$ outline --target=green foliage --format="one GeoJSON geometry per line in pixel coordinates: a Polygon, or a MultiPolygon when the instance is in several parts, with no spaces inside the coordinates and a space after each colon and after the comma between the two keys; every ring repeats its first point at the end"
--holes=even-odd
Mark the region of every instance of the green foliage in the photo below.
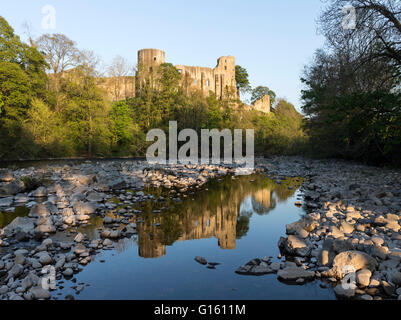
{"type": "Polygon", "coordinates": [[[23,128],[23,124],[26,119],[33,98],[44,98],[46,94],[46,76],[45,72],[46,64],[40,53],[35,49],[21,42],[18,36],[15,35],[13,30],[4,18],[0,16],[0,158],[5,157],[16,157],[28,152],[26,147],[32,145],[29,138],[23,128]]]}
{"type": "MultiPolygon", "coordinates": [[[[219,99],[211,92],[207,98],[200,91],[193,89],[184,91],[181,82],[185,80],[173,65],[166,63],[153,70],[149,80],[142,83],[135,98],[114,103],[107,100],[106,95],[96,84],[96,60],[91,53],[86,54],[76,49],[74,43],[62,35],[45,35],[40,43],[44,46],[51,45],[45,56],[51,66],[47,65],[42,55],[34,48],[22,43],[5,20],[0,16],[0,159],[122,155],[127,156],[144,156],[149,143],[145,139],[146,131],[155,128],[168,129],[169,121],[178,121],[178,129],[192,128],[200,134],[201,129],[245,129],[254,128],[256,135],[256,151],[262,154],[270,154],[279,152],[291,153],[303,136],[301,126],[302,118],[290,104],[282,102],[276,109],[275,113],[265,114],[254,111],[244,111],[234,93],[227,93],[225,101],[219,99]],[[69,66],[68,71],[46,77],[45,69],[59,70],[59,62],[63,64],[61,70],[69,66]],[[59,52],[58,48],[67,48],[69,53],[59,52]],[[56,58],[53,54],[60,54],[56,58]]],[[[240,90],[250,90],[248,75],[244,68],[236,65],[236,79],[240,90]]],[[[254,96],[269,94],[274,100],[275,94],[266,87],[259,87],[254,90],[254,96]]],[[[26,179],[27,186],[33,184],[26,179]]]]}
{"type": "Polygon", "coordinates": [[[145,140],[145,136],[142,133],[138,125],[133,122],[133,118],[132,113],[130,108],[126,102],[121,101],[121,102],[114,103],[110,112],[110,130],[111,136],[112,152],[126,155],[135,154],[140,150],[137,150],[145,140]]]}
{"type": "Polygon", "coordinates": [[[246,69],[238,65],[236,65],[235,68],[235,78],[237,86],[241,93],[246,93],[251,91],[251,88],[250,83],[248,77],[249,77],[248,73],[246,69]]]}
{"type": "Polygon", "coordinates": [[[304,92],[304,99],[309,102],[303,106],[308,114],[312,108],[315,116],[311,117],[306,126],[311,138],[311,147],[313,152],[328,157],[339,157],[358,160],[376,164],[387,163],[400,164],[399,151],[401,147],[401,93],[390,93],[381,91],[353,93],[332,98],[328,104],[325,98],[324,105],[322,95],[317,91],[311,89],[304,92]]]}

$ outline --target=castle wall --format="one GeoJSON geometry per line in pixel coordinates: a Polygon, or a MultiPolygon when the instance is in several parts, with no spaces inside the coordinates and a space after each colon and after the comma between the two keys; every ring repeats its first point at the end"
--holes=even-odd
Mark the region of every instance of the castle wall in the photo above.
{"type": "Polygon", "coordinates": [[[123,77],[109,77],[97,79],[97,85],[101,88],[106,91],[108,97],[113,101],[117,101],[135,97],[135,93],[136,91],[135,87],[136,85],[136,81],[134,76],[127,76],[123,77]]]}
{"type": "Polygon", "coordinates": [[[195,66],[176,65],[176,67],[182,75],[182,82],[184,86],[188,91],[191,89],[199,89],[204,95],[208,96],[211,91],[215,93],[218,98],[223,98],[227,96],[229,92],[236,98],[238,97],[236,88],[235,73],[235,57],[231,56],[225,56],[218,59],[217,65],[214,69],[210,68],[195,66]]]}
{"type": "Polygon", "coordinates": [[[270,101],[270,97],[269,95],[265,95],[265,96],[255,102],[253,106],[254,108],[252,109],[266,113],[269,113],[270,111],[271,104],[270,101]]]}

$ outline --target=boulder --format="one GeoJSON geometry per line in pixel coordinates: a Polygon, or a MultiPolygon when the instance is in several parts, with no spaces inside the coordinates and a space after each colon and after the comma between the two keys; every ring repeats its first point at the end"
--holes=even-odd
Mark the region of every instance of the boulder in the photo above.
{"type": "Polygon", "coordinates": [[[203,265],[206,265],[207,264],[207,260],[203,257],[197,256],[194,258],[195,261],[203,265]]]}
{"type": "Polygon", "coordinates": [[[13,196],[23,191],[24,189],[24,184],[21,180],[15,181],[16,180],[9,182],[0,182],[0,196],[6,197],[9,196],[13,196]]]}
{"type": "Polygon", "coordinates": [[[401,287],[401,272],[396,270],[390,273],[389,274],[389,280],[396,285],[400,287],[401,287]]]}
{"type": "Polygon", "coordinates": [[[105,194],[104,193],[100,193],[93,191],[91,192],[89,192],[86,198],[88,201],[95,202],[102,202],[104,200],[105,196],[105,194]]]}
{"type": "Polygon", "coordinates": [[[87,248],[83,245],[79,243],[75,245],[74,252],[77,255],[79,255],[87,251],[87,248]]]}
{"type": "Polygon", "coordinates": [[[10,207],[12,204],[14,200],[14,197],[8,197],[6,198],[0,198],[0,207],[10,207]]]}
{"type": "Polygon", "coordinates": [[[30,193],[30,196],[34,197],[38,197],[38,198],[42,197],[46,197],[48,194],[46,187],[42,186],[40,186],[40,187],[30,193]]]}
{"type": "Polygon", "coordinates": [[[387,257],[389,250],[388,248],[383,246],[379,246],[375,245],[376,246],[372,246],[371,249],[370,253],[372,256],[380,258],[381,260],[385,260],[387,257]]]}
{"type": "Polygon", "coordinates": [[[307,219],[300,219],[300,220],[293,223],[289,224],[286,225],[286,233],[289,235],[295,235],[299,234],[303,230],[309,233],[309,232],[313,231],[316,227],[316,225],[314,221],[307,219]]]}
{"type": "Polygon", "coordinates": [[[27,233],[32,233],[34,230],[34,224],[33,221],[35,220],[28,217],[16,217],[10,224],[5,227],[5,230],[8,231],[12,232],[21,231],[27,233]]]}
{"type": "Polygon", "coordinates": [[[0,182],[12,182],[10,181],[14,180],[14,176],[13,176],[12,172],[6,169],[0,169],[0,182]]]}
{"type": "Polygon", "coordinates": [[[341,226],[340,230],[346,234],[350,234],[354,231],[354,227],[350,224],[345,221],[342,221],[341,224],[341,226]]]}
{"type": "Polygon", "coordinates": [[[338,279],[342,279],[347,272],[345,271],[350,269],[348,268],[353,268],[355,272],[362,269],[367,269],[373,272],[376,268],[377,264],[376,260],[367,254],[363,252],[358,251],[346,251],[342,252],[335,256],[332,269],[331,269],[324,274],[330,277],[334,277],[338,279]]]}
{"type": "Polygon", "coordinates": [[[46,265],[51,264],[53,260],[52,259],[48,253],[46,252],[42,252],[38,255],[39,257],[38,259],[41,264],[42,265],[46,265]]]}
{"type": "Polygon", "coordinates": [[[287,281],[296,281],[296,280],[301,278],[305,280],[312,280],[315,276],[315,272],[306,270],[304,268],[300,267],[295,267],[291,266],[293,267],[287,267],[283,269],[278,271],[277,275],[279,279],[287,281]]]}
{"type": "Polygon", "coordinates": [[[337,297],[342,298],[350,298],[355,296],[355,287],[351,286],[349,287],[344,287],[341,283],[334,288],[334,291],[337,297]]]}
{"type": "Polygon", "coordinates": [[[89,215],[94,214],[98,206],[96,203],[90,202],[77,201],[73,203],[73,207],[76,214],[77,215],[89,215]]]}
{"type": "Polygon", "coordinates": [[[49,216],[51,213],[49,209],[46,205],[42,203],[39,203],[32,206],[29,213],[29,217],[33,217],[37,218],[49,216]]]}
{"type": "Polygon", "coordinates": [[[49,292],[41,287],[39,286],[35,287],[34,287],[30,290],[32,294],[34,299],[50,299],[51,296],[49,292]]]}
{"type": "Polygon", "coordinates": [[[369,286],[372,273],[369,269],[360,269],[356,274],[356,280],[359,285],[363,287],[365,287],[369,286]]]}
{"type": "Polygon", "coordinates": [[[236,273],[244,275],[257,275],[255,276],[262,275],[276,272],[275,271],[269,264],[264,261],[259,260],[261,259],[254,259],[250,261],[247,264],[240,267],[235,271],[236,273]]]}
{"type": "Polygon", "coordinates": [[[39,234],[46,233],[54,233],[56,232],[56,228],[53,225],[49,224],[40,224],[42,225],[38,225],[34,230],[34,232],[39,234]]]}
{"type": "Polygon", "coordinates": [[[280,249],[285,255],[306,257],[311,255],[312,248],[312,244],[307,240],[301,239],[300,237],[292,235],[290,235],[286,238],[281,237],[279,241],[278,245],[280,249]]]}

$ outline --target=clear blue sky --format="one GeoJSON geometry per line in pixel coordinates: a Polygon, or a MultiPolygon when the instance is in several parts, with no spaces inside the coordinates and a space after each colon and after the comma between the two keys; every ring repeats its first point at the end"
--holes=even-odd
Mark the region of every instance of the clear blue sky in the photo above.
{"type": "Polygon", "coordinates": [[[23,39],[23,23],[30,22],[35,37],[45,33],[64,33],[77,43],[79,48],[91,50],[100,55],[106,64],[111,62],[114,56],[120,55],[128,59],[131,63],[136,64],[138,50],[142,48],[158,48],[166,51],[166,60],[174,64],[196,65],[214,67],[219,56],[232,55],[236,57],[236,63],[247,68],[252,86],[263,85],[268,86],[281,97],[285,97],[299,108],[301,84],[299,79],[304,65],[310,61],[316,49],[323,45],[324,39],[316,32],[316,20],[325,1],[319,0],[205,0],[199,1],[185,0],[113,0],[44,0],[1,0],[0,13],[23,39]],[[56,30],[42,30],[42,7],[49,4],[56,8],[56,30]]]}

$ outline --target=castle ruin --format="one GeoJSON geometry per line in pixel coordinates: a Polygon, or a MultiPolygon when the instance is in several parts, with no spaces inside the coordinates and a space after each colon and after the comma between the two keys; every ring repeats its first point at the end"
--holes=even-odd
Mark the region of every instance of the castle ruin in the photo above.
{"type": "MultiPolygon", "coordinates": [[[[240,95],[236,85],[235,74],[235,56],[223,56],[217,59],[217,65],[213,68],[196,66],[174,65],[181,75],[181,84],[187,93],[194,89],[199,90],[204,96],[208,96],[213,92],[218,99],[239,99],[240,95]]],[[[114,78],[102,78],[98,85],[105,90],[110,98],[114,101],[131,98],[136,96],[145,83],[155,83],[156,72],[158,67],[162,64],[166,63],[164,51],[157,49],[143,49],[138,51],[138,68],[135,76],[114,78]]],[[[255,102],[253,106],[245,105],[245,110],[255,110],[266,113],[270,113],[270,98],[268,95],[255,102]]]]}

